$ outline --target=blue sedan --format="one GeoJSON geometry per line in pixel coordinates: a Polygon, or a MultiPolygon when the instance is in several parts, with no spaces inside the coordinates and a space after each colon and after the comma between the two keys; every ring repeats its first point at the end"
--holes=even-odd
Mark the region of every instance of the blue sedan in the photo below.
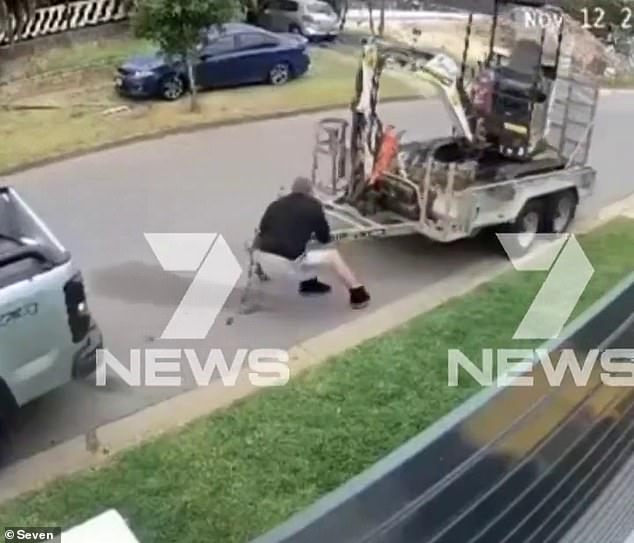
{"type": "MultiPolygon", "coordinates": [[[[247,24],[233,23],[224,25],[221,31],[209,30],[197,51],[198,59],[194,67],[197,86],[207,89],[265,82],[278,86],[304,74],[309,69],[310,61],[307,51],[307,41],[300,36],[275,34],[247,24]]],[[[119,67],[115,83],[116,88],[121,94],[132,97],[161,97],[167,100],[177,100],[189,89],[185,63],[181,60],[169,57],[159,52],[153,55],[131,58],[119,67]]]]}

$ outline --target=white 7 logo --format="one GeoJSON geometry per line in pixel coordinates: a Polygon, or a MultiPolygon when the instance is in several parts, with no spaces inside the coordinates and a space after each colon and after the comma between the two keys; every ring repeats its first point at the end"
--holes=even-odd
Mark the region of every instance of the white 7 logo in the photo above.
{"type": "Polygon", "coordinates": [[[516,247],[516,234],[497,234],[515,269],[519,271],[550,271],[519,326],[514,334],[513,339],[552,339],[558,337],[584,292],[595,270],[574,235],[539,234],[536,239],[551,242],[534,256],[518,257],[512,254],[512,247],[516,247]]]}
{"type": "Polygon", "coordinates": [[[211,328],[238,280],[243,270],[223,236],[213,233],[146,233],[145,237],[164,270],[172,272],[196,272],[191,284],[162,334],[161,339],[204,339],[211,328]]]}

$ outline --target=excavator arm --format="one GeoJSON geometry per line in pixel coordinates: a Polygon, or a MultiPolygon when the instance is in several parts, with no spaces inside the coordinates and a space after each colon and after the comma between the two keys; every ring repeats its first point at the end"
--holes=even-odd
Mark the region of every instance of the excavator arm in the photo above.
{"type": "Polygon", "coordinates": [[[461,68],[456,60],[444,52],[432,53],[416,49],[410,49],[382,43],[377,40],[372,40],[364,44],[361,62],[362,86],[356,106],[357,112],[377,115],[370,97],[378,94],[381,71],[385,68],[399,71],[408,76],[432,84],[438,91],[456,132],[469,141],[474,141],[475,137],[468,120],[471,107],[461,76],[461,68]]]}
{"type": "Polygon", "coordinates": [[[375,164],[380,149],[383,133],[383,127],[377,111],[381,77],[384,68],[433,85],[438,91],[454,128],[454,133],[468,142],[475,144],[476,136],[469,121],[469,116],[472,109],[461,74],[461,67],[453,58],[445,53],[432,53],[385,43],[372,38],[364,44],[357,79],[356,97],[352,104],[353,118],[351,137],[352,174],[348,192],[348,200],[356,200],[365,188],[372,177],[376,175],[375,164]]]}

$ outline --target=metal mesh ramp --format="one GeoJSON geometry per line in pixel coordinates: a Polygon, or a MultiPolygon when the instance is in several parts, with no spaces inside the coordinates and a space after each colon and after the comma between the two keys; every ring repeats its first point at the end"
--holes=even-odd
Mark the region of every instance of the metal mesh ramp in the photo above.
{"type": "Polygon", "coordinates": [[[599,97],[599,86],[596,82],[578,72],[572,61],[570,52],[562,53],[559,69],[559,75],[553,90],[553,95],[548,114],[547,129],[547,142],[573,165],[585,165],[588,158],[596,110],[599,97]]]}
{"type": "Polygon", "coordinates": [[[560,543],[624,543],[627,538],[634,530],[634,457],[632,457],[618,473],[610,484],[571,530],[561,539],[560,543]]]}
{"type": "MultiPolygon", "coordinates": [[[[634,456],[631,456],[613,477],[612,481],[608,484],[565,536],[558,543],[624,543],[630,534],[634,533],[634,456]]],[[[610,343],[609,348],[630,348],[634,342],[634,313],[624,327],[616,332],[614,338],[610,343]]],[[[634,443],[630,442],[629,447],[624,447],[625,451],[634,449],[634,443]]]]}

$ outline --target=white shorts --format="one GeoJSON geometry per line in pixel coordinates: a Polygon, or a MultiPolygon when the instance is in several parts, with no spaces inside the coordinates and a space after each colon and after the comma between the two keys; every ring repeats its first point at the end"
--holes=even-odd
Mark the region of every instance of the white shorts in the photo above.
{"type": "Polygon", "coordinates": [[[308,251],[303,255],[301,256],[295,261],[300,269],[315,268],[326,266],[331,259],[331,253],[332,249],[313,249],[308,251]]]}
{"type": "Polygon", "coordinates": [[[300,278],[309,278],[313,275],[321,268],[328,265],[331,257],[330,252],[333,249],[311,249],[293,261],[287,259],[283,257],[269,253],[258,251],[256,253],[256,259],[262,266],[266,273],[270,272],[284,274],[293,275],[300,278]]]}

